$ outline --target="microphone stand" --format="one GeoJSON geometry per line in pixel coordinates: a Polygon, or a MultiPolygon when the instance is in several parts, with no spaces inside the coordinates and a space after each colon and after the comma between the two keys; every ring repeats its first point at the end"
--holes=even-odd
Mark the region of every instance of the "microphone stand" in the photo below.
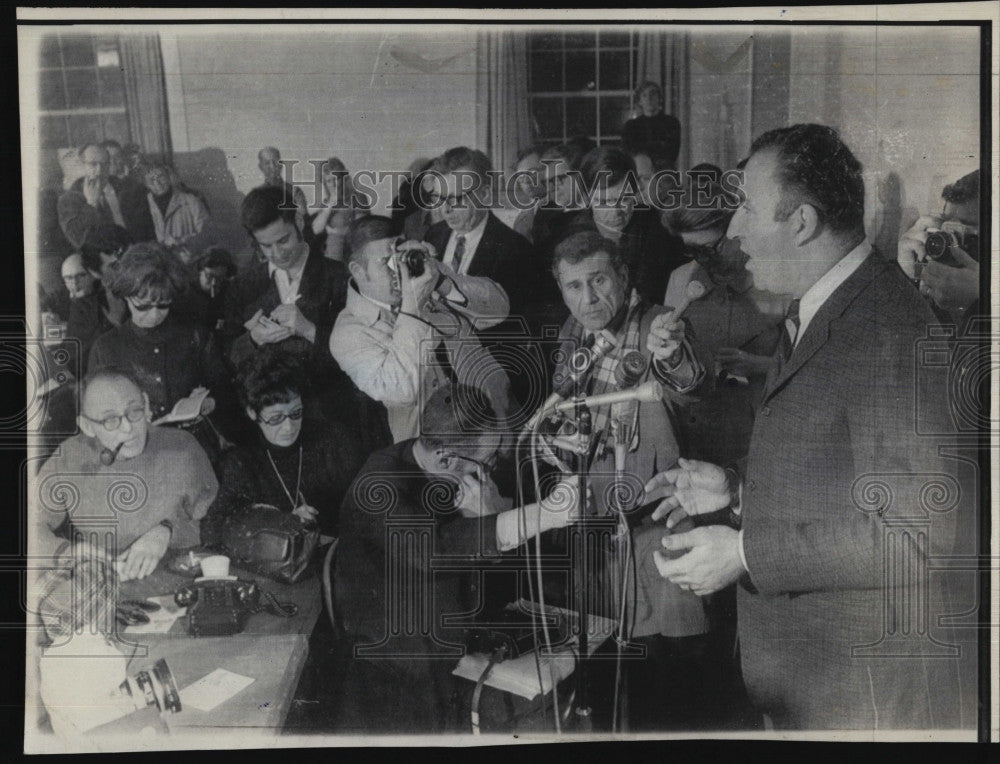
{"type": "MultiPolygon", "coordinates": [[[[587,507],[588,465],[590,448],[584,453],[575,453],[574,463],[578,485],[578,496],[580,525],[574,536],[577,545],[574,575],[576,582],[574,596],[578,617],[578,639],[579,659],[577,669],[577,685],[575,705],[575,714],[579,728],[588,732],[592,724],[587,671],[588,645],[588,615],[587,608],[590,597],[590,570],[587,561],[590,544],[589,519],[586,515],[587,507]]],[[[577,400],[574,412],[575,423],[578,434],[587,442],[592,434],[592,419],[590,411],[581,399],[577,400]]]]}

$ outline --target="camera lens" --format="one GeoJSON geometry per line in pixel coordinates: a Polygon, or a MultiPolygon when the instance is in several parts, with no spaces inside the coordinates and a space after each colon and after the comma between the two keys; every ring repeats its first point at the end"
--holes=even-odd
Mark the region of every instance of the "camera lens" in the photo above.
{"type": "Polygon", "coordinates": [[[425,256],[423,252],[418,250],[409,250],[401,254],[401,259],[406,266],[411,277],[415,278],[423,275],[425,268],[425,256]]]}
{"type": "Polygon", "coordinates": [[[925,250],[928,258],[935,260],[939,260],[947,254],[951,241],[949,234],[943,231],[936,231],[928,233],[925,244],[925,250]]]}

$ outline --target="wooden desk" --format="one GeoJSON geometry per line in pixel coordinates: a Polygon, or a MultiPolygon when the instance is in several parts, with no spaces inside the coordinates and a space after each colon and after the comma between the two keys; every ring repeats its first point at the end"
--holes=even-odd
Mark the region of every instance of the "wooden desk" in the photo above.
{"type": "MultiPolygon", "coordinates": [[[[226,637],[189,637],[186,631],[186,617],[179,618],[166,634],[125,634],[121,637],[139,649],[129,663],[129,674],[149,668],[159,659],[166,658],[180,690],[219,668],[255,679],[253,683],[209,712],[183,707],[180,713],[163,715],[167,725],[173,731],[197,729],[258,730],[278,734],[289,711],[309,650],[309,637],[322,610],[321,584],[315,575],[295,585],[285,585],[235,568],[231,573],[243,579],[255,580],[281,602],[295,602],[299,613],[288,619],[265,613],[255,614],[249,618],[243,633],[226,637]]],[[[170,594],[194,580],[161,568],[146,579],[122,583],[120,596],[131,599],[170,594]]]]}

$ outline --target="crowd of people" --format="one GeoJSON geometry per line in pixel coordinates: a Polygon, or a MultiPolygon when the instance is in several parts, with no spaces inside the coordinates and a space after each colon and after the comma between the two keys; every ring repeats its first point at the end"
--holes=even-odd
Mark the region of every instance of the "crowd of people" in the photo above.
{"type": "MultiPolygon", "coordinates": [[[[141,161],[129,168],[114,141],[79,148],[86,173],[57,199],[58,224],[73,251],[60,265],[64,289],[43,289],[42,308],[82,375],[49,391],[48,432],[77,432],[59,444],[38,474],[39,486],[62,475],[82,483],[76,502],[103,502],[108,474],[135,473],[150,486],[148,509],[122,515],[117,538],[121,579],[145,577],[173,550],[217,544],[225,521],[255,503],[271,505],[340,540],[333,575],[344,638],[352,647],[390,642],[397,655],[349,658],[331,731],[443,732],[455,724],[452,664],[432,659],[436,644],[461,641],[461,628],[442,619],[514,601],[525,586],[524,550],[568,554],[581,516],[613,519],[618,529],[599,541],[593,612],[614,619],[627,610],[632,623],[619,636],[644,650],[625,664],[631,730],[751,726],[761,717],[782,728],[955,727],[954,661],[857,657],[853,647],[878,643],[887,584],[883,581],[883,510],[862,512],[851,499],[862,475],[948,474],[951,468],[914,425],[913,345],[933,322],[965,320],[978,300],[978,172],[945,188],[943,213],[926,216],[901,238],[899,255],[873,252],[864,235],[862,168],[834,129],[801,124],[763,134],[748,148],[740,205],[727,203],[718,166],[700,165],[709,204],[685,197],[669,210],[653,204],[657,172],[676,167],[681,126],[662,110],[661,90],[649,82],[637,92],[644,114],[624,126],[622,147],[574,142],[528,146],[517,155],[506,197],[496,198],[488,155],[459,146],[413,166],[387,216],[377,215],[339,158],[325,161],[321,200],[286,182],[277,148],[259,151],[263,183],[246,194],[239,213],[252,255],[245,265],[205,234],[212,210],[165,162],[141,161]],[[431,521],[429,554],[465,559],[477,570],[455,567],[423,580],[420,555],[398,559],[385,530],[390,519],[431,521]],[[658,397],[593,408],[586,428],[572,415],[533,416],[550,397],[594,396],[656,381],[658,397]],[[433,612],[430,633],[388,634],[393,598],[426,595],[433,612]],[[951,242],[952,263],[927,258],[926,238],[951,220],[965,233],[951,242]],[[528,425],[550,444],[538,481],[517,435],[528,425]],[[397,565],[407,566],[429,592],[391,592],[397,565]],[[757,289],[792,299],[784,318],[761,310],[757,289]],[[574,473],[588,475],[589,494],[583,496],[574,473]],[[392,500],[371,500],[373,480],[392,500]]],[[[70,535],[79,510],[53,499],[35,512],[34,547],[55,555],[70,535]]],[[[955,513],[934,515],[930,547],[909,540],[914,559],[949,552],[955,513]]],[[[572,576],[549,575],[542,584],[547,602],[573,608],[572,576]]],[[[924,421],[948,420],[948,391],[922,397],[924,421]]]]}

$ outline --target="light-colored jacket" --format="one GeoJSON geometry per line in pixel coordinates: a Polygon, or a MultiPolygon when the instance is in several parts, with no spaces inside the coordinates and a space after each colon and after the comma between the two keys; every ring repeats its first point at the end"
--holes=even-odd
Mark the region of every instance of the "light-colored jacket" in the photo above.
{"type": "Polygon", "coordinates": [[[439,386],[456,378],[460,383],[473,384],[488,396],[501,422],[509,418],[511,407],[509,379],[472,331],[472,323],[479,330],[499,324],[509,314],[509,302],[504,290],[491,279],[458,275],[442,264],[441,269],[454,283],[452,296],[460,299],[435,300],[423,310],[419,318],[403,314],[396,315],[370,301],[359,293],[353,280],[349,286],[346,306],[338,316],[330,337],[330,353],[361,391],[386,405],[390,429],[395,443],[420,435],[420,413],[422,405],[439,386]],[[443,342],[447,351],[450,370],[441,363],[434,350],[443,342]]]}
{"type": "Polygon", "coordinates": [[[208,211],[200,199],[193,194],[176,189],[174,189],[165,214],[161,212],[151,193],[146,194],[158,241],[167,246],[182,245],[186,244],[201,231],[209,217],[208,211]]]}

